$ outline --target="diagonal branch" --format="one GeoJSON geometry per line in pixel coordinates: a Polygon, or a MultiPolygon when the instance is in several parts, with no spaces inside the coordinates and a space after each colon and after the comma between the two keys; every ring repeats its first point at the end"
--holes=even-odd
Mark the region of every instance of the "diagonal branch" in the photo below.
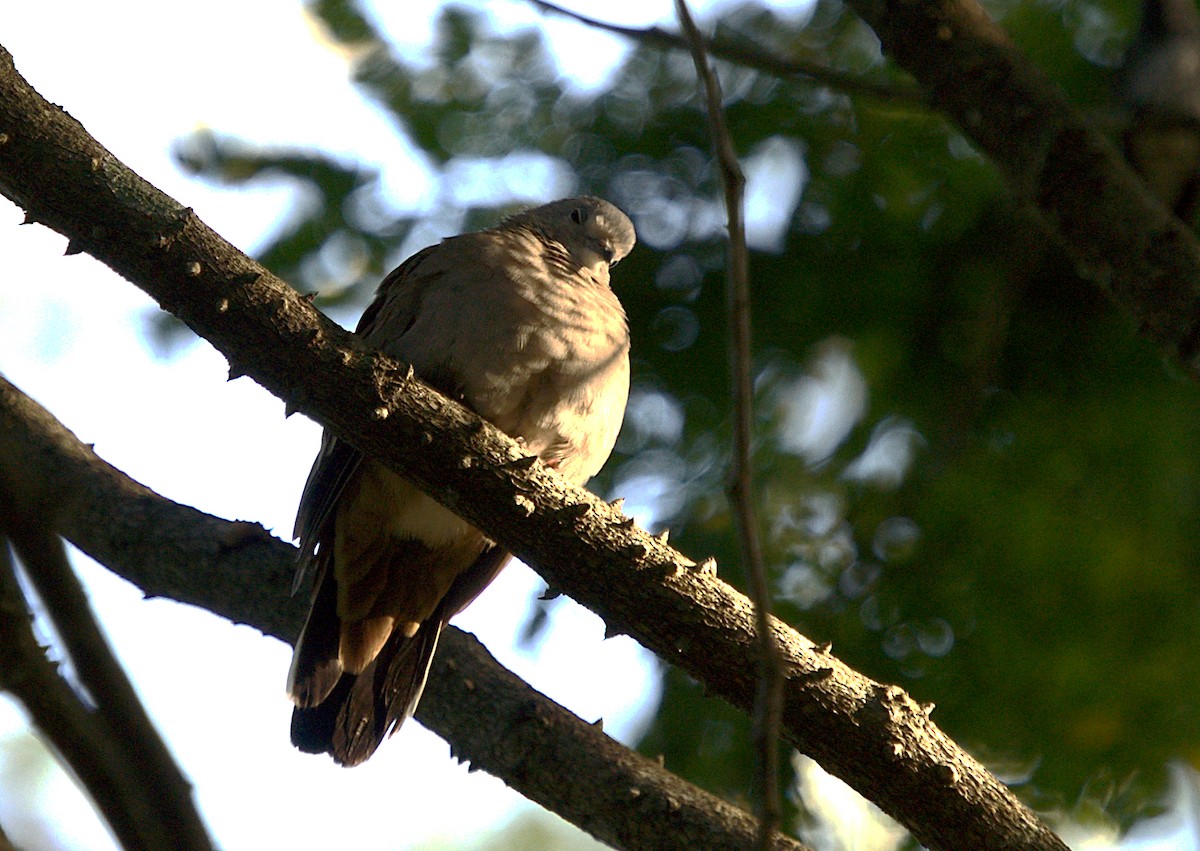
{"type": "MultiPolygon", "coordinates": [[[[712,56],[737,65],[759,71],[772,76],[787,78],[798,77],[806,78],[846,94],[867,96],[886,101],[911,103],[928,107],[928,99],[919,89],[872,82],[819,64],[778,55],[761,46],[737,42],[727,37],[717,35],[703,42],[704,50],[712,56]]],[[[626,37],[635,42],[660,49],[690,50],[688,39],[681,35],[656,27],[642,28],[618,25],[570,10],[545,0],[530,0],[533,6],[543,12],[569,18],[592,28],[626,37]]]]}
{"type": "Polygon", "coordinates": [[[8,432],[0,434],[0,522],[46,610],[82,684],[95,704],[94,721],[106,729],[113,757],[122,761],[125,773],[147,799],[146,816],[153,819],[172,849],[210,849],[214,846],[194,805],[190,786],[159,735],[96,622],[86,596],[67,559],[65,548],[53,525],[64,497],[61,492],[35,492],[35,486],[22,466],[9,463],[21,452],[10,444],[8,432]]]}
{"type": "Polygon", "coordinates": [[[17,580],[7,538],[0,535],[0,688],[14,695],[68,766],[82,782],[121,845],[129,851],[172,851],[171,829],[156,812],[152,794],[121,751],[101,716],[88,710],[46,656],[32,632],[30,613],[17,580]]]}
{"type": "Polygon", "coordinates": [[[1015,197],[1035,205],[1081,273],[1114,298],[1147,337],[1185,365],[1195,379],[1200,377],[1200,245],[1191,231],[1170,214],[1126,164],[1113,145],[1071,105],[1062,91],[1022,54],[975,0],[936,0],[914,4],[900,0],[849,0],[850,4],[877,33],[885,51],[924,86],[934,102],[997,165],[1015,197]]]}
{"type": "MultiPolygon", "coordinates": [[[[683,844],[731,851],[752,846],[758,827],[751,815],[673,775],[658,763],[634,753],[536,691],[496,662],[477,640],[451,626],[443,636],[426,692],[417,712],[418,721],[448,741],[455,756],[503,779],[508,785],[617,848],[673,849],[683,844]]],[[[169,594],[185,600],[206,599],[214,612],[290,641],[298,631],[305,609],[300,599],[286,596],[287,579],[295,565],[296,550],[254,525],[221,520],[161,497],[104,462],[37,403],[0,378],[0,433],[11,435],[11,444],[26,447],[21,454],[27,492],[39,498],[51,493],[62,501],[54,519],[76,544],[127,578],[147,576],[185,564],[191,568],[176,574],[169,594]],[[243,579],[258,580],[256,589],[215,600],[207,588],[235,589],[243,579]]],[[[772,847],[781,851],[806,851],[805,845],[779,836],[772,847]]]]}
{"type": "Polygon", "coordinates": [[[763,558],[752,484],[753,380],[748,256],[743,213],[745,180],[724,115],[720,83],[707,58],[701,36],[684,0],[676,0],[677,17],[687,40],[700,83],[726,205],[729,238],[727,299],[729,308],[731,391],[734,419],[734,441],[727,490],[737,522],[742,557],[749,580],[756,616],[755,622],[758,639],[758,687],[753,718],[755,747],[759,754],[758,776],[761,829],[759,848],[770,849],[772,833],[780,823],[782,806],[779,791],[780,750],[779,731],[781,726],[783,674],[781,652],[770,629],[772,601],[763,558]]]}
{"type": "MultiPolygon", "coordinates": [[[[715,578],[710,562],[698,565],[633,525],[620,511],[527,459],[518,443],[416,380],[404,366],[372,350],[325,318],[293,290],[220,238],[194,215],[129,170],[63,111],[42,99],[15,70],[11,56],[0,47],[0,193],[24,206],[31,217],[69,236],[68,252],[86,250],[132,281],[220,349],[231,362],[231,376],[250,372],[259,383],[365,453],[396,470],[539,571],[551,586],[571,595],[603,617],[612,632],[626,632],[742,710],[753,707],[755,636],[753,607],[743,595],[715,578]]],[[[785,674],[784,734],[788,741],[873,800],[930,848],[1066,848],[1001,782],[946,736],[902,689],[874,683],[777,620],[771,621],[776,641],[783,649],[785,674]]],[[[258,590],[259,605],[278,607],[280,603],[258,590]]]]}

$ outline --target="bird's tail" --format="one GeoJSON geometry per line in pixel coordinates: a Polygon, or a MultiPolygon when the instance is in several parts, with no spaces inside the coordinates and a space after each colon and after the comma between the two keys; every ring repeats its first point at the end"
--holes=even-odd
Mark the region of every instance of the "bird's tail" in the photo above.
{"type": "Polygon", "coordinates": [[[331,692],[321,703],[311,708],[294,707],[291,725],[291,742],[303,752],[328,753],[341,765],[352,766],[362,763],[372,755],[383,739],[413,714],[424,689],[429,669],[443,624],[443,612],[440,606],[410,639],[398,630],[392,634],[376,658],[358,675],[343,673],[331,692]]]}

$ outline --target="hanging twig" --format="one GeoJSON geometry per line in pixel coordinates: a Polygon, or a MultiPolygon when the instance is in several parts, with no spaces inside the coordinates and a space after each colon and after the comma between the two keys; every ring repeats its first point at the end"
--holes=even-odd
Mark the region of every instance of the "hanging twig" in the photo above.
{"type": "Polygon", "coordinates": [[[729,242],[729,273],[728,288],[731,381],[734,412],[734,446],[727,489],[737,521],[742,555],[756,609],[759,684],[754,713],[754,737],[758,756],[758,771],[760,831],[759,848],[770,849],[782,815],[778,785],[779,765],[779,736],[782,712],[782,670],[780,652],[771,629],[771,596],[763,560],[752,487],[753,388],[748,258],[743,215],[744,178],[723,112],[720,83],[706,56],[704,43],[684,0],[676,0],[677,14],[703,88],[708,119],[726,204],[729,242]]]}
{"type": "MultiPolygon", "coordinates": [[[[711,56],[776,77],[804,77],[846,94],[861,95],[887,101],[902,102],[929,107],[928,97],[916,87],[904,87],[872,82],[811,62],[780,56],[758,45],[738,43],[726,38],[716,36],[702,42],[706,52],[711,56]]],[[[542,11],[567,17],[590,27],[626,37],[641,44],[659,48],[690,50],[686,37],[657,27],[641,28],[620,25],[597,19],[543,0],[529,0],[535,7],[542,11]]]]}

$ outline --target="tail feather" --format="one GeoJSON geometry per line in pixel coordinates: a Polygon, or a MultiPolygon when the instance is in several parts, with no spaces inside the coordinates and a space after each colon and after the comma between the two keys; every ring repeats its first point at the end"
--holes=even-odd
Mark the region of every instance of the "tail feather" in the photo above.
{"type": "Polygon", "coordinates": [[[385,738],[413,714],[422,694],[443,623],[440,610],[422,625],[415,636],[408,638],[397,632],[393,634],[375,660],[359,675],[344,673],[321,705],[309,708],[296,706],[293,711],[291,734],[293,745],[308,753],[330,753],[336,762],[345,766],[358,765],[370,757],[385,738]]]}
{"type": "Polygon", "coordinates": [[[295,703],[291,726],[291,740],[296,747],[307,753],[329,753],[339,765],[359,765],[371,756],[382,741],[414,713],[423,692],[443,624],[469,603],[499,573],[510,557],[507,552],[493,545],[479,555],[469,569],[460,574],[432,613],[410,637],[401,629],[395,629],[372,661],[357,674],[344,671],[337,658],[340,624],[336,610],[336,589],[331,570],[318,573],[312,613],[298,643],[289,688],[295,703]]]}
{"type": "Polygon", "coordinates": [[[339,660],[340,623],[336,610],[336,586],[330,571],[323,565],[319,565],[313,602],[307,619],[296,644],[288,677],[287,691],[298,707],[314,707],[323,702],[338,683],[342,670],[339,660]]]}

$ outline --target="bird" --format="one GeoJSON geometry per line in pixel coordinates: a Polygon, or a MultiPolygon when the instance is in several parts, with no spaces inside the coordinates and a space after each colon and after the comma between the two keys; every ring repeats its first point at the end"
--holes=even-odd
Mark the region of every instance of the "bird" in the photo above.
{"type": "Polygon", "coordinates": [[[1145,0],[1140,26],[1114,78],[1115,93],[1124,113],[1123,151],[1127,160],[1142,176],[1153,193],[1184,222],[1191,223],[1200,207],[1200,15],[1193,0],[1145,0]]]}
{"type": "MultiPolygon", "coordinates": [[[[626,315],[610,284],[610,271],[636,244],[634,225],[618,207],[600,198],[581,195],[522,211],[487,229],[450,237],[413,255],[384,278],[355,332],[382,352],[410,364],[419,378],[501,429],[569,481],[582,485],[606,463],[621,427],[629,391],[629,333],[626,315]]],[[[287,684],[293,707],[290,739],[302,752],[327,753],[344,767],[363,763],[416,709],[443,626],[482,592],[511,558],[508,552],[396,473],[326,430],[300,500],[294,533],[300,542],[295,592],[312,575],[310,611],[295,646],[287,684]]]]}

